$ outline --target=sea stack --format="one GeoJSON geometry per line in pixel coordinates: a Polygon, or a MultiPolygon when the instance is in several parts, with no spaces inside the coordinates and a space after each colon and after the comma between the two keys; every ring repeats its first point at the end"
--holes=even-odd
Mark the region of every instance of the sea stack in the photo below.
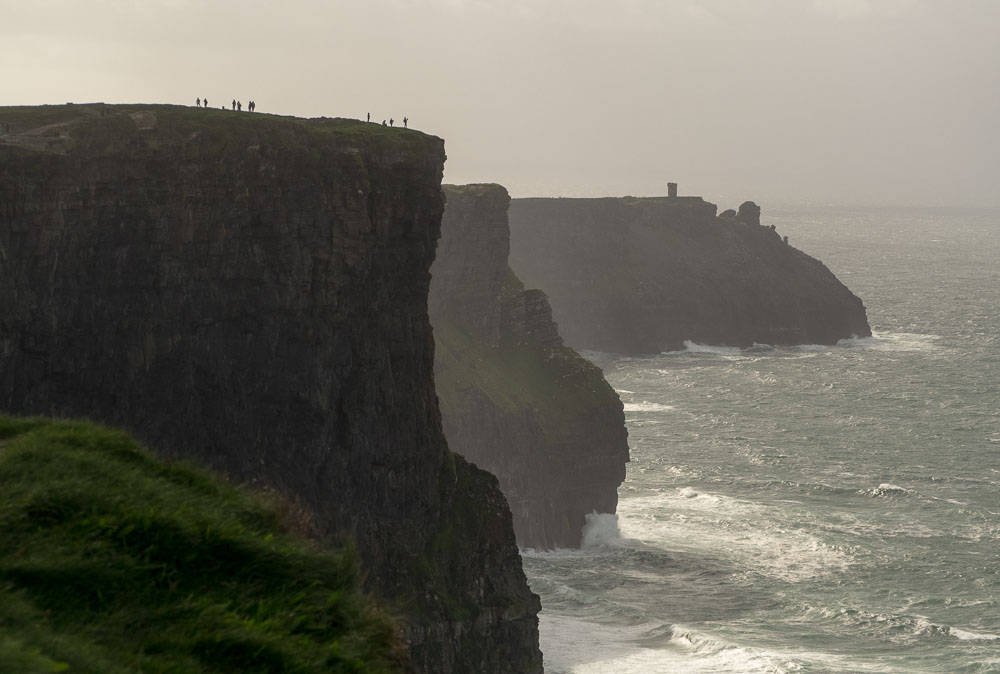
{"type": "Polygon", "coordinates": [[[432,268],[430,311],[436,342],[435,376],[445,432],[451,449],[496,475],[511,507],[518,545],[539,549],[579,547],[586,516],[591,513],[614,513],[629,454],[622,403],[598,368],[563,343],[544,291],[526,288],[508,267],[509,235],[508,219],[509,195],[501,185],[444,186],[446,205],[437,257],[432,268]]]}

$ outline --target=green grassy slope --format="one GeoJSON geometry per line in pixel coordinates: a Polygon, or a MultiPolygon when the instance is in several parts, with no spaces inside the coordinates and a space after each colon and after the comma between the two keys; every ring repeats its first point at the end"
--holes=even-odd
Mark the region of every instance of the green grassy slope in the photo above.
{"type": "Polygon", "coordinates": [[[400,649],[392,622],[361,594],[354,554],[320,551],[287,531],[289,518],[277,503],[224,483],[204,471],[160,462],[123,433],[85,423],[0,417],[0,672],[34,673],[59,671],[110,674],[121,672],[392,672],[400,666],[400,649]]]}

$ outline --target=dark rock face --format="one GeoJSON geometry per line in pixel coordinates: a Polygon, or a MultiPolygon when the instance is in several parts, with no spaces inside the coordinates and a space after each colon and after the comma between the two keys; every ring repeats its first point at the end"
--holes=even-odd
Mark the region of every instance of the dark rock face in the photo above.
{"type": "Polygon", "coordinates": [[[499,347],[502,308],[499,298],[510,273],[507,262],[510,245],[510,234],[507,218],[510,197],[502,186],[485,184],[461,186],[443,185],[446,204],[436,258],[431,269],[432,277],[428,302],[432,323],[439,318],[460,318],[464,329],[491,348],[499,347]]]}
{"type": "Polygon", "coordinates": [[[696,198],[610,198],[606,199],[515,199],[510,207],[511,266],[525,282],[545,289],[564,338],[573,347],[620,353],[652,353],[683,348],[684,341],[745,347],[758,343],[777,345],[836,343],[840,339],[871,334],[863,303],[819,261],[788,245],[771,227],[760,226],[760,208],[746,201],[737,213],[715,217],[716,206],[696,198]]]}
{"type": "Polygon", "coordinates": [[[444,187],[447,202],[437,258],[432,269],[430,308],[436,343],[435,375],[446,436],[452,449],[495,474],[511,506],[514,527],[520,546],[544,549],[579,546],[586,515],[594,511],[613,513],[617,505],[617,488],[624,479],[628,448],[621,401],[597,368],[564,345],[552,316],[547,297],[540,290],[526,290],[507,265],[509,238],[507,212],[510,199],[505,189],[497,184],[444,187]]]}
{"type": "Polygon", "coordinates": [[[188,457],[227,473],[233,480],[277,487],[314,513],[319,533],[328,540],[355,539],[373,589],[404,611],[414,665],[427,672],[542,671],[537,641],[538,598],[527,589],[503,496],[493,478],[450,453],[443,436],[432,378],[434,352],[426,301],[443,204],[440,188],[444,151],[440,138],[344,120],[303,120],[164,106],[0,108],[14,132],[0,138],[0,390],[0,408],[12,413],[87,417],[126,427],[158,451],[188,457]]]}
{"type": "Polygon", "coordinates": [[[752,225],[759,226],[760,222],[761,208],[752,201],[747,201],[742,203],[736,216],[737,220],[747,225],[752,225]]]}

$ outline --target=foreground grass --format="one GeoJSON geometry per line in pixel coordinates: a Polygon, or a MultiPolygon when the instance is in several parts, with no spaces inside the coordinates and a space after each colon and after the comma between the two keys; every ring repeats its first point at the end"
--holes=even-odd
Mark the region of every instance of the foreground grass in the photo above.
{"type": "Polygon", "coordinates": [[[159,462],[125,434],[85,423],[0,417],[0,672],[95,672],[391,672],[401,663],[393,624],[360,593],[354,554],[321,552],[283,532],[278,507],[258,496],[225,484],[203,471],[159,462]]]}

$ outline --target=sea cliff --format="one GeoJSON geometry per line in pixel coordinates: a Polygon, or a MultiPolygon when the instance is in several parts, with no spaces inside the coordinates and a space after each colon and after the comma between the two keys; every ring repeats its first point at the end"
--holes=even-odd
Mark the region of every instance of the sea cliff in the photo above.
{"type": "Polygon", "coordinates": [[[511,507],[518,545],[536,548],[579,547],[587,513],[615,513],[618,487],[624,479],[629,453],[621,402],[598,368],[564,344],[543,291],[526,289],[507,265],[510,240],[508,221],[509,194],[501,185],[444,186],[446,203],[437,258],[433,266],[429,306],[436,342],[435,376],[446,436],[452,449],[496,475],[511,507]]]}
{"type": "Polygon", "coordinates": [[[0,109],[6,132],[0,139],[0,307],[0,409],[8,413],[83,416],[128,429],[159,454],[188,458],[226,474],[232,481],[275,488],[311,512],[324,542],[355,542],[370,587],[403,614],[414,669],[430,672],[540,672],[537,639],[538,598],[527,589],[514,539],[509,511],[495,479],[450,452],[443,435],[433,381],[434,345],[427,314],[427,292],[443,206],[440,183],[445,152],[440,138],[348,120],[308,120],[169,106],[76,106],[0,109]]]}
{"type": "Polygon", "coordinates": [[[760,224],[760,208],[750,201],[717,217],[717,207],[697,197],[627,198],[589,199],[514,199],[510,211],[512,269],[528,284],[546,289],[563,337],[575,348],[624,353],[654,353],[683,348],[685,342],[746,347],[756,343],[780,345],[836,343],[840,339],[871,334],[863,303],[819,261],[792,246],[772,227],[760,224]]]}

